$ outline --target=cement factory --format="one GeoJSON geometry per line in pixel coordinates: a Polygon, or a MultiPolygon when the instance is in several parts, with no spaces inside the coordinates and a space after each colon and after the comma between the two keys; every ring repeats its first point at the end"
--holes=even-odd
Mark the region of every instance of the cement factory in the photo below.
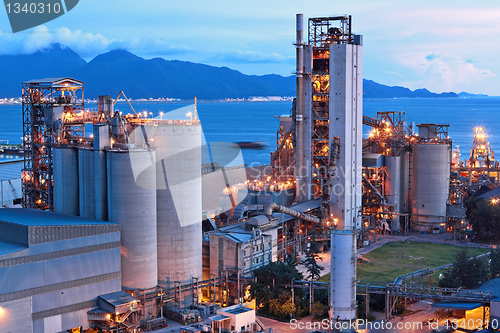
{"type": "Polygon", "coordinates": [[[469,161],[461,162],[459,149],[453,149],[446,124],[406,122],[404,111],[382,111],[375,117],[363,117],[363,36],[352,33],[352,16],[309,18],[305,32],[302,14],[296,15],[296,74],[297,94],[289,115],[279,117],[276,147],[267,166],[251,168],[228,166],[221,160],[202,165],[202,156],[207,153],[196,105],[183,119],[152,118],[133,109],[128,115],[114,109],[119,97],[128,101],[123,91],[116,98],[100,95],[96,112],[84,108],[84,82],[69,77],[26,81],[22,86],[24,154],[21,182],[23,209],[0,209],[0,320],[3,332],[136,332],[154,327],[167,318],[191,324],[211,315],[212,327],[200,327],[198,331],[227,332],[265,331],[254,311],[243,306],[254,270],[271,262],[302,256],[312,239],[321,243],[324,250],[331,249],[330,319],[343,323],[356,319],[356,249],[376,242],[377,235],[408,232],[441,233],[464,227],[466,188],[484,183],[498,187],[500,169],[481,128],[477,127],[469,161]],[[207,191],[216,192],[215,205],[208,205],[207,191]],[[371,129],[369,136],[363,140],[363,125],[371,129]]]}

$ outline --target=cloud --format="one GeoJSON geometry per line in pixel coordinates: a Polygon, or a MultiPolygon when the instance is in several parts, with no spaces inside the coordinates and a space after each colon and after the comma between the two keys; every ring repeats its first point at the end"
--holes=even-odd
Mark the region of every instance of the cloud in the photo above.
{"type": "Polygon", "coordinates": [[[106,51],[111,41],[100,34],[85,33],[80,30],[71,31],[69,28],[63,27],[51,31],[44,25],[34,28],[30,34],[15,34],[7,32],[0,32],[0,54],[4,55],[8,54],[12,55],[19,54],[30,54],[48,47],[53,43],[57,43],[70,48],[83,57],[92,56],[106,51]]]}
{"type": "Polygon", "coordinates": [[[168,39],[162,38],[145,37],[143,38],[136,38],[121,40],[113,40],[108,46],[108,50],[119,49],[125,49],[138,54],[158,56],[159,55],[175,55],[196,52],[196,49],[190,46],[183,44],[177,45],[172,43],[168,39]]]}
{"type": "Polygon", "coordinates": [[[385,71],[385,73],[390,74],[397,76],[404,77],[404,75],[398,72],[390,71],[385,71]]]}
{"type": "Polygon", "coordinates": [[[235,50],[233,51],[226,51],[220,52],[211,57],[210,61],[225,63],[235,63],[239,64],[244,63],[285,63],[292,62],[295,58],[290,56],[286,56],[276,53],[266,54],[261,52],[255,51],[245,51],[235,50]]]}
{"type": "Polygon", "coordinates": [[[475,67],[471,61],[465,60],[458,56],[451,57],[446,55],[433,54],[425,57],[426,62],[422,59],[406,63],[412,66],[415,72],[419,74],[419,79],[416,80],[403,82],[403,85],[413,89],[422,88],[424,87],[432,91],[440,92],[449,91],[453,91],[457,92],[469,90],[474,87],[483,87],[488,86],[488,82],[497,77],[497,74],[488,69],[483,69],[475,67]]]}
{"type": "Polygon", "coordinates": [[[428,54],[425,58],[427,59],[425,60],[431,61],[437,58],[439,56],[434,53],[433,53],[429,55],[428,54]]]}

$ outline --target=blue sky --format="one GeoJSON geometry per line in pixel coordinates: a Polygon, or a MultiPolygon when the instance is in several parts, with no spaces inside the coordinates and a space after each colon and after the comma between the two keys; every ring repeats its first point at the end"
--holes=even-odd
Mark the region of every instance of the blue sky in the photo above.
{"type": "Polygon", "coordinates": [[[448,0],[348,1],[317,0],[313,1],[277,0],[222,0],[216,1],[187,0],[181,1],[161,0],[123,1],[107,0],[80,0],[79,4],[65,15],[40,27],[12,34],[5,11],[0,10],[0,54],[31,53],[56,41],[70,47],[88,60],[101,53],[118,48],[126,49],[144,58],[157,57],[197,62],[236,69],[246,74],[270,74],[290,75],[294,68],[295,13],[303,13],[305,18],[343,14],[351,14],[353,18],[353,32],[364,35],[364,77],[387,85],[400,85],[415,89],[424,87],[434,92],[453,91],[500,95],[500,0],[448,0]]]}

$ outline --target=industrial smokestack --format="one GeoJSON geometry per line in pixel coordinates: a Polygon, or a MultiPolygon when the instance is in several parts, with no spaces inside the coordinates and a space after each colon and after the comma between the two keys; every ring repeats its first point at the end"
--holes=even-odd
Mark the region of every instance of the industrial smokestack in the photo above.
{"type": "Polygon", "coordinates": [[[304,65],[303,56],[303,14],[296,14],[296,25],[297,39],[295,44],[296,48],[296,87],[297,85],[296,94],[296,104],[297,108],[296,119],[296,147],[295,152],[296,164],[295,166],[296,170],[295,174],[296,180],[296,200],[294,201],[301,202],[304,196],[303,179],[304,172],[303,153],[303,76],[303,69],[304,65]]]}

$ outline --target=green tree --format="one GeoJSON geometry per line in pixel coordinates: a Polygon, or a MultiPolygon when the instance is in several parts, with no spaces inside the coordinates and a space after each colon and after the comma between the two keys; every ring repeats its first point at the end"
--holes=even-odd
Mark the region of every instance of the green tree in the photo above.
{"type": "Polygon", "coordinates": [[[444,274],[442,279],[439,282],[439,286],[443,287],[471,289],[476,288],[479,284],[487,279],[488,273],[488,267],[485,258],[469,258],[467,248],[465,248],[458,252],[455,257],[455,261],[449,271],[444,274]]]}
{"type": "Polygon", "coordinates": [[[306,257],[303,264],[306,268],[307,270],[307,274],[306,278],[310,280],[314,280],[318,279],[321,275],[321,270],[325,269],[317,264],[318,259],[322,261],[322,258],[317,254],[313,252],[310,252],[306,257]]]}
{"type": "Polygon", "coordinates": [[[281,297],[278,299],[274,299],[269,302],[269,314],[281,320],[289,320],[291,313],[293,317],[296,312],[296,308],[293,302],[291,297],[287,298],[281,297]]]}
{"type": "Polygon", "coordinates": [[[500,223],[500,206],[497,204],[493,204],[488,200],[476,198],[466,202],[468,220],[472,226],[478,240],[487,242],[500,241],[500,228],[497,227],[500,223]]]}
{"type": "Polygon", "coordinates": [[[271,300],[286,296],[291,297],[291,292],[285,289],[284,285],[290,284],[292,280],[302,280],[303,278],[302,274],[297,270],[296,265],[292,262],[270,262],[268,265],[261,267],[254,271],[255,281],[250,284],[250,292],[252,296],[256,298],[258,307],[267,307],[271,300]]]}
{"type": "Polygon", "coordinates": [[[328,317],[328,314],[329,306],[326,305],[318,301],[314,303],[312,307],[312,311],[313,319],[317,319],[315,320],[322,319],[328,317]]]}

